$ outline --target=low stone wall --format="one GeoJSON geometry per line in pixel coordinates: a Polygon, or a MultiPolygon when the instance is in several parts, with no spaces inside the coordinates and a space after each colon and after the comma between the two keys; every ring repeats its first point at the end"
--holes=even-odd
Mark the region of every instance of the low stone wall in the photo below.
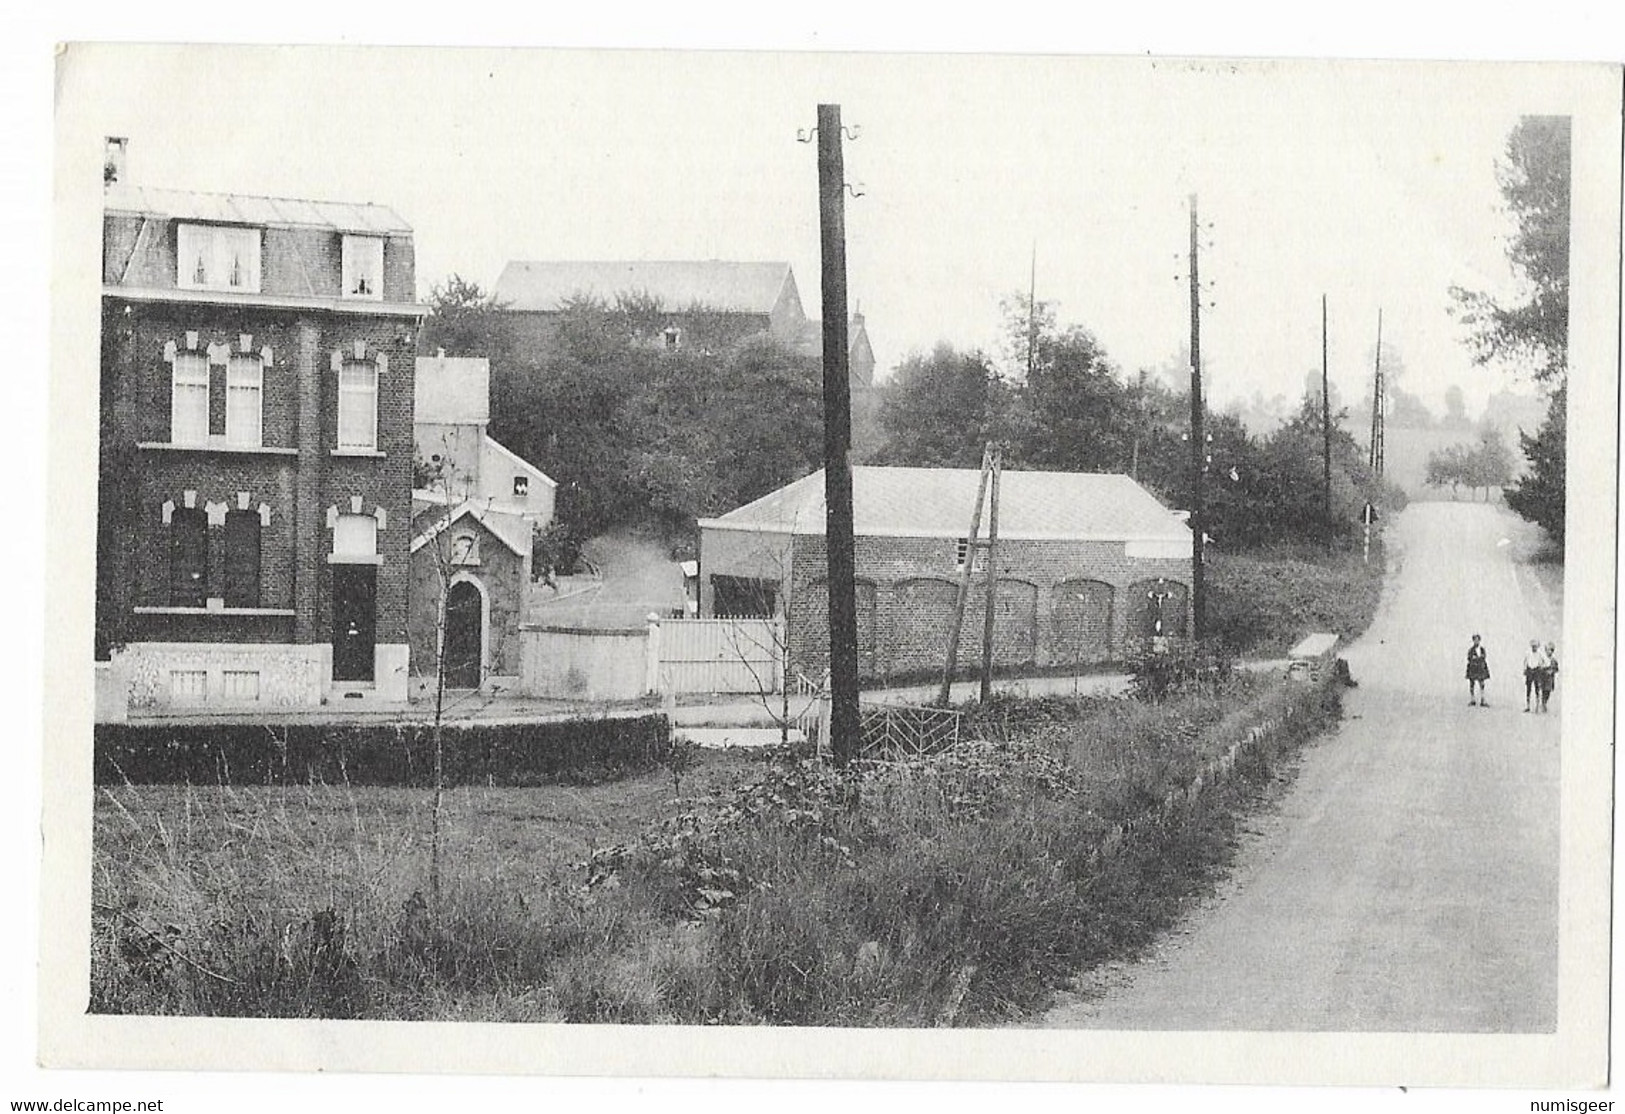
{"type": "Polygon", "coordinates": [[[649,691],[647,652],[649,633],[647,628],[583,629],[542,626],[524,626],[520,633],[521,690],[534,697],[603,701],[637,700],[649,691]]]}
{"type": "Polygon", "coordinates": [[[327,692],[331,646],[322,644],[132,643],[114,652],[104,671],[98,668],[98,688],[107,688],[98,698],[98,708],[111,719],[119,718],[118,695],[123,693],[123,706],[131,714],[172,711],[192,707],[223,708],[289,708],[321,705],[327,692]]]}

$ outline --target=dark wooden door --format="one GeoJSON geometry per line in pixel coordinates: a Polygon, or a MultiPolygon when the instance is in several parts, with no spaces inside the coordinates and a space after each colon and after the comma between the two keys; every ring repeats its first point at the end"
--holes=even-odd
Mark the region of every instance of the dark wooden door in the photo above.
{"type": "Polygon", "coordinates": [[[374,659],[376,616],[376,567],[371,565],[340,565],[333,565],[333,677],[335,681],[369,682],[374,680],[374,659]]]}
{"type": "Polygon", "coordinates": [[[469,581],[459,581],[448,589],[446,604],[446,626],[444,644],[446,685],[450,688],[469,689],[478,688],[481,682],[483,639],[482,602],[479,590],[469,581]]]}

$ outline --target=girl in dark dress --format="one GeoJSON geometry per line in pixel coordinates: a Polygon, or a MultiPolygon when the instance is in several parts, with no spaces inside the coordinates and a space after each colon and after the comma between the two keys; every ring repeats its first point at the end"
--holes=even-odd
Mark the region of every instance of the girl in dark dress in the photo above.
{"type": "Polygon", "coordinates": [[[1467,654],[1466,677],[1469,681],[1470,705],[1488,706],[1485,696],[1485,683],[1489,678],[1490,674],[1487,662],[1487,653],[1482,645],[1480,635],[1474,634],[1467,654]]]}

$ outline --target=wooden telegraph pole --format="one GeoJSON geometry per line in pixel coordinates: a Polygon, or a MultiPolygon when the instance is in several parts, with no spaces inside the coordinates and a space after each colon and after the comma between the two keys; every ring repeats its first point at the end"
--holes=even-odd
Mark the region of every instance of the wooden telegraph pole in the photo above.
{"type": "Polygon", "coordinates": [[[1189,196],[1189,256],[1191,387],[1192,510],[1191,525],[1193,536],[1192,563],[1192,628],[1194,640],[1200,643],[1206,631],[1206,600],[1204,562],[1206,445],[1203,426],[1204,412],[1201,376],[1200,340],[1200,288],[1198,258],[1199,252],[1199,231],[1197,195],[1189,196]]]}
{"type": "Polygon", "coordinates": [[[824,396],[826,519],[829,651],[831,703],[830,737],[834,762],[842,767],[856,755],[859,743],[858,670],[852,482],[850,463],[850,404],[844,216],[844,175],[840,105],[820,104],[817,110],[824,396]]]}

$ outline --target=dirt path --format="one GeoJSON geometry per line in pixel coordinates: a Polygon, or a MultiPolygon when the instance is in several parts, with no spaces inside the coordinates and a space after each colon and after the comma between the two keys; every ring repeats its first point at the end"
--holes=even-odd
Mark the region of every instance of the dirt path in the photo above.
{"type": "Polygon", "coordinates": [[[1523,714],[1521,661],[1529,637],[1558,638],[1553,609],[1535,577],[1520,575],[1512,555],[1528,552],[1528,525],[1493,505],[1413,504],[1393,526],[1400,562],[1371,631],[1346,654],[1360,687],[1349,694],[1342,729],[1305,750],[1296,781],[1243,845],[1237,869],[1220,894],[1139,964],[1093,973],[1045,1019],[1048,1026],[1120,1029],[1545,1032],[1556,1025],[1558,873],[1558,715],[1523,714]],[[1491,658],[1490,708],[1468,707],[1463,660],[1470,633],[1482,633],[1491,658]]]}

